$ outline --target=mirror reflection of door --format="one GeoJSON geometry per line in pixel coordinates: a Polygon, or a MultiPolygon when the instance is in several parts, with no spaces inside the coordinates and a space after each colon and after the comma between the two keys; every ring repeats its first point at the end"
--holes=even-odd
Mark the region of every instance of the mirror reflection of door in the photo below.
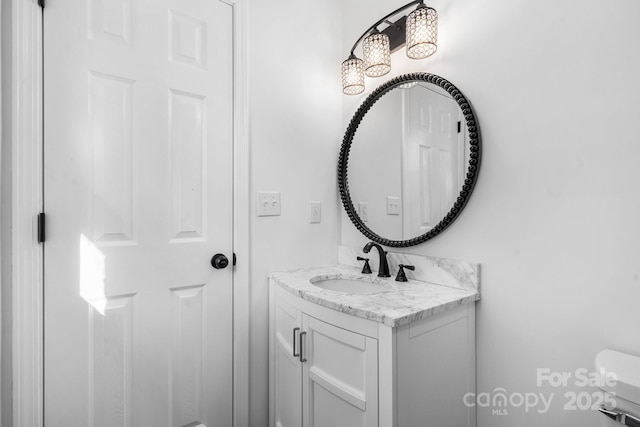
{"type": "Polygon", "coordinates": [[[447,213],[455,201],[463,181],[465,168],[464,133],[459,131],[460,109],[454,100],[445,92],[432,86],[429,88],[417,83],[412,89],[403,91],[404,124],[402,181],[404,206],[403,213],[403,237],[410,238],[426,233],[438,224],[447,213]]]}

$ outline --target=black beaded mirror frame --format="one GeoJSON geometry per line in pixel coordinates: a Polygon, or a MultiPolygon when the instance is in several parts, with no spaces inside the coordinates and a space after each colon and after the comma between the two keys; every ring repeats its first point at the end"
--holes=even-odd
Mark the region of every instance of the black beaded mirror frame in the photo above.
{"type": "Polygon", "coordinates": [[[373,241],[385,246],[394,247],[407,247],[420,244],[434,237],[443,231],[453,223],[465,206],[474,188],[479,170],[481,158],[481,144],[478,123],[471,104],[453,84],[439,76],[427,73],[411,73],[394,78],[379,87],[369,95],[355,113],[346,131],[341,147],[338,165],[338,184],[343,205],[350,219],[360,232],[373,241]],[[360,218],[355,208],[350,196],[348,180],[348,163],[351,146],[357,129],[365,115],[380,98],[395,88],[416,81],[422,81],[434,84],[448,92],[461,109],[464,116],[469,134],[469,142],[470,158],[465,180],[455,203],[445,217],[433,228],[423,235],[406,240],[391,240],[380,236],[370,229],[360,218]]]}

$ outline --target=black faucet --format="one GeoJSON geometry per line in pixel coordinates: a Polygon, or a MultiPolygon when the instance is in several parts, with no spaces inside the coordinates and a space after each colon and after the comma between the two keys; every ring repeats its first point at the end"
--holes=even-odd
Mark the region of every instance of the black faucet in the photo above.
{"type": "Polygon", "coordinates": [[[372,247],[374,247],[378,250],[379,254],[379,270],[378,277],[391,277],[390,275],[389,268],[386,256],[386,252],[384,250],[380,245],[373,242],[368,242],[363,249],[363,253],[369,253],[372,247]]]}
{"type": "Polygon", "coordinates": [[[364,265],[362,270],[362,274],[371,274],[372,272],[369,262],[369,258],[365,258],[358,256],[357,259],[359,261],[364,261],[364,265]]]}
{"type": "Polygon", "coordinates": [[[408,282],[405,271],[404,270],[405,268],[409,270],[415,270],[415,266],[411,265],[409,265],[399,264],[399,269],[395,280],[399,282],[408,282]]]}

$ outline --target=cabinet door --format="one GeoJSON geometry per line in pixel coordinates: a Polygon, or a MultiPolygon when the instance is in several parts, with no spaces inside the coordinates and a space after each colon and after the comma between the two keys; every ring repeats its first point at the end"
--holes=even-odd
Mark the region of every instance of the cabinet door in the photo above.
{"type": "Polygon", "coordinates": [[[326,323],[303,314],[303,329],[306,333],[302,338],[303,367],[302,371],[303,427],[378,427],[378,344],[376,340],[326,323]]]}
{"type": "Polygon", "coordinates": [[[275,328],[272,338],[274,342],[274,366],[275,420],[275,427],[300,427],[302,420],[302,369],[299,357],[293,355],[299,353],[300,347],[299,341],[301,324],[301,313],[296,309],[283,301],[279,301],[275,306],[274,320],[275,328]]]}

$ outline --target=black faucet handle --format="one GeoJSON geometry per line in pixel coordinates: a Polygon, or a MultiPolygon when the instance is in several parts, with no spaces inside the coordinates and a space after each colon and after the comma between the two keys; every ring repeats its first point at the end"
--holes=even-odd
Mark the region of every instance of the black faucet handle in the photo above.
{"type": "Polygon", "coordinates": [[[399,270],[398,272],[395,280],[401,282],[408,282],[404,269],[413,270],[415,270],[415,266],[411,265],[406,265],[400,264],[399,266],[399,270]]]}
{"type": "Polygon", "coordinates": [[[372,272],[369,262],[369,258],[365,258],[358,256],[357,259],[359,261],[364,261],[364,265],[362,270],[362,274],[371,274],[372,272]]]}

